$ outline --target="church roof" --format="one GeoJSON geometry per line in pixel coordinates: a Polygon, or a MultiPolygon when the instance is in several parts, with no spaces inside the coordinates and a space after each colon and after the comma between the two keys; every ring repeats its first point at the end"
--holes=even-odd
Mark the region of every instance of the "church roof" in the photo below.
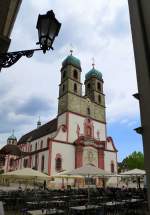
{"type": "Polygon", "coordinates": [[[97,70],[93,67],[87,74],[86,72],[85,79],[87,80],[93,77],[98,78],[96,79],[102,80],[102,73],[101,72],[97,70]]]}
{"type": "Polygon", "coordinates": [[[18,142],[18,144],[26,143],[26,142],[35,140],[39,138],[49,134],[57,130],[57,118],[56,118],[51,121],[43,125],[36,129],[35,129],[28,133],[22,136],[18,142]]]}
{"type": "Polygon", "coordinates": [[[71,54],[72,55],[67,56],[66,58],[62,63],[62,67],[67,66],[65,65],[70,65],[70,64],[80,69],[81,68],[81,64],[79,59],[75,57],[71,54]]]}

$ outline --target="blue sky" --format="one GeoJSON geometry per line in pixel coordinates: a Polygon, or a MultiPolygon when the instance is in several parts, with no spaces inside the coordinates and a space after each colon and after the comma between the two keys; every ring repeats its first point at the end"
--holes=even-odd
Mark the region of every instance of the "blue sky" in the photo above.
{"type": "Polygon", "coordinates": [[[62,24],[60,32],[54,43],[54,51],[49,52],[44,55],[41,53],[35,53],[31,59],[23,58],[13,66],[2,71],[0,81],[0,94],[1,98],[0,109],[0,144],[4,145],[13,128],[18,139],[22,134],[35,128],[38,117],[40,114],[42,123],[49,121],[57,115],[57,107],[58,87],[60,80],[60,72],[61,64],[65,57],[69,54],[70,44],[73,45],[74,52],[73,54],[81,60],[82,70],[82,83],[86,74],[91,68],[92,58],[95,57],[95,67],[102,72],[104,81],[104,91],[106,95],[107,133],[113,137],[118,151],[118,157],[120,161],[127,155],[135,150],[142,150],[142,141],[140,136],[135,133],[134,129],[140,125],[139,108],[138,101],[131,96],[137,92],[137,88],[135,68],[129,17],[127,0],[82,0],[78,1],[74,0],[57,0],[53,1],[45,0],[25,0],[22,4],[11,36],[12,40],[10,48],[10,51],[25,49],[35,48],[38,39],[36,27],[37,18],[39,13],[44,14],[49,10],[53,9],[58,19],[62,24]]]}

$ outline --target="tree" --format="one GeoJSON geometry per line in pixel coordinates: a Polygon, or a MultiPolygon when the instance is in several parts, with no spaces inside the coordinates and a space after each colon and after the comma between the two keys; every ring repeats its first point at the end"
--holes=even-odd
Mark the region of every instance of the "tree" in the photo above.
{"type": "Polygon", "coordinates": [[[122,161],[120,166],[121,170],[129,170],[137,168],[140,169],[144,169],[144,156],[142,152],[138,152],[134,151],[133,153],[128,156],[122,161]]]}

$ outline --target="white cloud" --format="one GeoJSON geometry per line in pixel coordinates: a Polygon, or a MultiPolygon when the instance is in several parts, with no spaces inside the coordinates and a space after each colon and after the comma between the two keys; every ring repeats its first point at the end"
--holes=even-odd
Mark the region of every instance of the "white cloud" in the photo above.
{"type": "MultiPolygon", "coordinates": [[[[11,101],[12,97],[14,102],[21,103],[21,101],[26,100],[30,97],[38,95],[48,100],[53,103],[57,111],[58,85],[60,81],[60,69],[62,60],[69,54],[69,44],[73,42],[74,50],[74,55],[80,58],[83,70],[82,79],[84,82],[84,75],[91,67],[91,58],[95,56],[96,68],[103,72],[104,82],[104,87],[106,95],[107,117],[109,122],[114,122],[118,120],[125,120],[127,117],[129,121],[133,121],[138,114],[138,103],[132,98],[132,94],[138,91],[137,90],[134,63],[128,12],[127,0],[97,0],[93,1],[89,0],[82,0],[78,1],[74,0],[57,0],[53,1],[45,0],[27,0],[23,2],[13,32],[12,37],[11,50],[34,48],[37,41],[37,30],[35,29],[37,18],[39,13],[43,14],[48,10],[53,9],[58,19],[62,24],[61,30],[54,44],[55,50],[45,54],[37,53],[30,59],[24,57],[12,67],[6,70],[1,73],[0,86],[7,81],[7,87],[12,89],[5,95],[1,96],[1,101],[11,101]]],[[[23,124],[15,127],[15,131],[20,128],[24,134],[27,128],[33,127],[34,122],[34,118],[26,118],[30,123],[29,127],[23,124]]],[[[9,112],[9,118],[14,119],[13,110],[9,112]]],[[[53,116],[47,115],[47,121],[53,116]]],[[[46,117],[43,115],[44,121],[46,121],[46,117]]],[[[0,87],[0,94],[3,88],[0,87]]],[[[1,134],[6,137],[6,133],[1,134]]]]}

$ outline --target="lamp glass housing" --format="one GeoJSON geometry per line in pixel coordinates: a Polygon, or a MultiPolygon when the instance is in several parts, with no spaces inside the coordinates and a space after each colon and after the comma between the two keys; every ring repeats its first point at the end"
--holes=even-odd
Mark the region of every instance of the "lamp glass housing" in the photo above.
{"type": "Polygon", "coordinates": [[[38,43],[43,50],[44,53],[51,48],[52,49],[53,49],[52,46],[54,40],[57,35],[58,35],[61,25],[55,17],[55,15],[53,11],[51,10],[52,11],[48,11],[47,14],[43,15],[39,15],[36,28],[38,29],[39,42],[38,43]]]}

